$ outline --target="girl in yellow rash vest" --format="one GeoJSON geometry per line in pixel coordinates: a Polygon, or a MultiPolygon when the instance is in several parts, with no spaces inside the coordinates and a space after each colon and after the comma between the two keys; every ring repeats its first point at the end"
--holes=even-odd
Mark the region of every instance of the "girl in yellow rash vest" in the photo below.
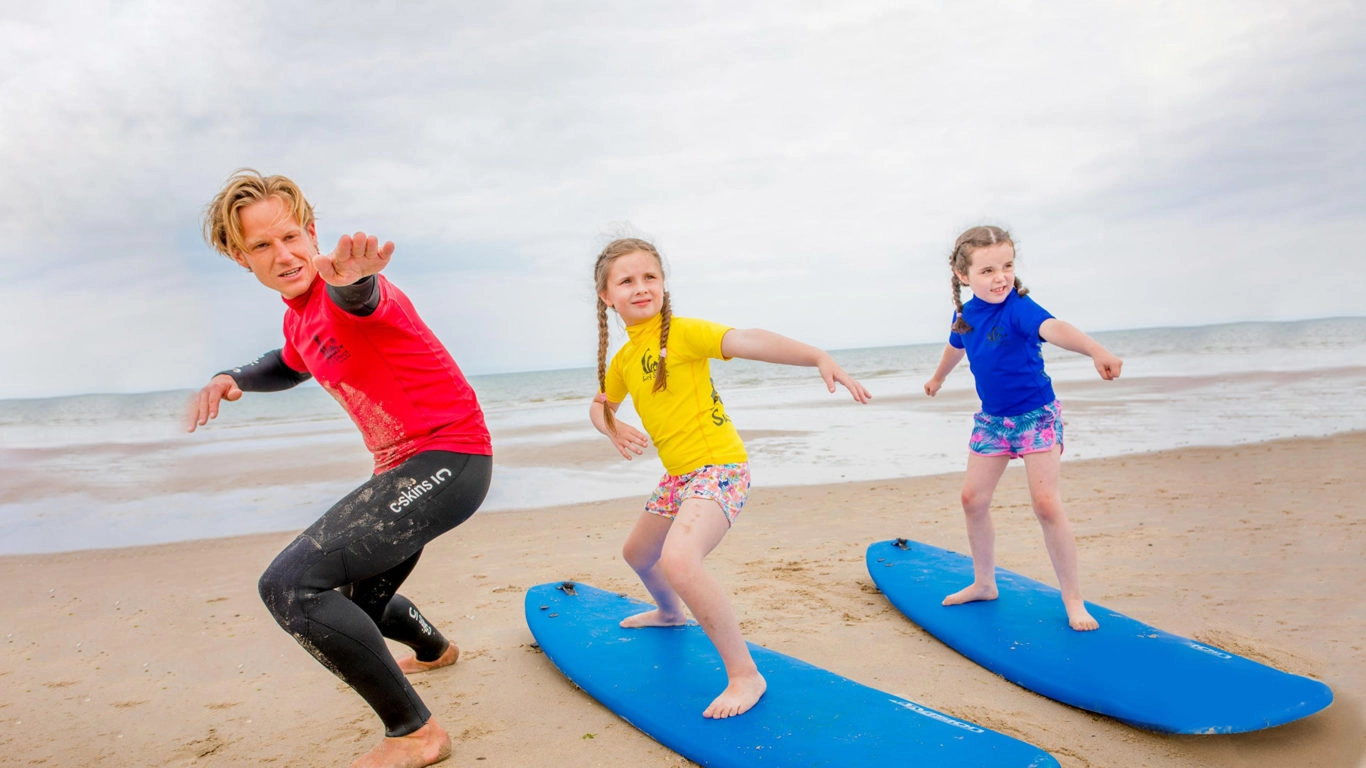
{"type": "Polygon", "coordinates": [[[590,407],[590,420],[628,461],[653,440],[667,472],[627,538],[622,554],[654,598],[657,608],[621,621],[628,628],[682,625],[689,609],[720,653],[729,684],[701,714],[710,718],[725,718],[747,712],[763,695],[766,685],[750,654],[723,588],[703,567],[703,558],[718,545],[745,503],[750,481],[746,450],[711,381],[708,360],[738,357],[775,363],[816,367],[831,393],[841,383],[858,403],[867,403],[870,393],[821,350],[762,329],[736,329],[703,320],[672,316],[662,260],[656,248],[644,240],[629,238],[611,242],[598,257],[595,267],[599,337],[598,371],[600,390],[590,407]],[[607,365],[609,306],[621,317],[630,338],[607,365]],[[613,417],[629,394],[647,435],[613,417]]]}

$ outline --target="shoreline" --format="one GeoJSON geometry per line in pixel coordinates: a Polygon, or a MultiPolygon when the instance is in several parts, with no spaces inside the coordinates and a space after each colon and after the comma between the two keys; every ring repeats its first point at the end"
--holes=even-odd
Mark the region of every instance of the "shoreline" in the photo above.
{"type": "MultiPolygon", "coordinates": [[[[44,407],[0,406],[0,554],[45,553],[84,548],[130,546],[303,528],[371,473],[372,458],[339,407],[324,391],[289,391],[238,402],[218,420],[189,436],[177,422],[184,404],[170,394],[58,399],[44,407]]],[[[1065,463],[1217,442],[1231,447],[1290,437],[1316,437],[1366,430],[1366,410],[1324,408],[1323,403],[1352,402],[1366,386],[1366,347],[1359,339],[1366,323],[1268,329],[1248,337],[1224,328],[1191,348],[1191,340],[1162,334],[1135,334],[1135,355],[1122,380],[1100,382],[1084,358],[1061,357],[1054,383],[1069,427],[1065,463]],[[1312,345],[1299,337],[1311,327],[1323,331],[1312,345]]],[[[859,407],[780,366],[735,367],[734,388],[724,390],[749,454],[757,488],[924,476],[963,471],[967,429],[978,405],[970,378],[952,379],[937,398],[924,397],[913,357],[856,356],[848,362],[894,372],[866,383],[876,387],[874,401],[859,407]]],[[[484,510],[536,509],[650,493],[662,472],[651,454],[626,463],[585,419],[581,400],[539,402],[532,397],[583,390],[576,377],[510,376],[485,393],[494,404],[485,413],[495,446],[495,475],[484,510]]]]}
{"type": "MultiPolygon", "coordinates": [[[[1366,578],[1366,523],[1357,511],[1366,495],[1366,431],[1321,438],[1297,438],[1219,448],[1191,448],[1064,462],[1062,492],[1077,535],[1086,598],[1154,626],[1328,683],[1336,696],[1329,709],[1295,723],[1255,733],[1199,737],[1153,734],[1042,698],[981,669],[901,617],[873,588],[862,561],[868,543],[901,535],[963,552],[967,542],[957,502],[961,473],[807,486],[756,487],[733,532],[706,562],[729,592],[748,640],[929,707],[1033,743],[1067,766],[1355,766],[1366,756],[1366,622],[1357,588],[1366,578]]],[[[48,761],[81,766],[142,764],[154,760],[174,765],[347,764],[381,737],[379,722],[359,698],[301,651],[274,623],[255,596],[256,577],[294,531],[109,549],[0,556],[0,576],[9,587],[0,665],[0,749],[29,763],[48,761]]],[[[532,645],[522,614],[522,593],[534,584],[570,579],[648,599],[618,551],[645,498],[635,496],[566,506],[481,513],[431,545],[404,590],[464,651],[458,665],[414,678],[416,688],[455,741],[454,763],[502,766],[690,765],[575,689],[532,645]]],[[[1055,584],[1017,461],[1003,479],[993,508],[1000,566],[1055,584]]]]}

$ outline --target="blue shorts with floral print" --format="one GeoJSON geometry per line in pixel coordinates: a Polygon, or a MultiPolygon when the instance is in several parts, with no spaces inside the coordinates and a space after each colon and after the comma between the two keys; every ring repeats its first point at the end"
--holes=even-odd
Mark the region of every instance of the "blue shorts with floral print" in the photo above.
{"type": "Polygon", "coordinates": [[[1064,427],[1059,402],[1055,400],[1050,404],[1026,413],[1007,417],[1001,417],[979,412],[974,416],[974,427],[969,447],[973,453],[988,456],[1006,455],[1012,459],[1026,454],[1051,451],[1055,444],[1061,450],[1064,434],[1064,427]]]}

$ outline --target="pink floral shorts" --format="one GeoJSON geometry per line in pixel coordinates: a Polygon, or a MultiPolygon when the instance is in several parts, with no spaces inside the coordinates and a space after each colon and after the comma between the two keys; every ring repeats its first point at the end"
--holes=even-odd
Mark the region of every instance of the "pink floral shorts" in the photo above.
{"type": "Polygon", "coordinates": [[[750,472],[747,462],[716,465],[706,465],[681,476],[665,475],[645,506],[645,511],[669,518],[674,518],[683,502],[691,498],[701,498],[713,500],[718,504],[729,522],[733,524],[746,501],[750,484],[750,472]]]}
{"type": "Polygon", "coordinates": [[[1026,454],[1050,451],[1056,443],[1061,450],[1064,434],[1064,427],[1059,403],[1056,399],[1050,404],[1026,413],[1007,417],[1001,417],[979,412],[974,416],[974,427],[969,447],[973,453],[988,456],[1006,455],[1013,459],[1026,454]]]}

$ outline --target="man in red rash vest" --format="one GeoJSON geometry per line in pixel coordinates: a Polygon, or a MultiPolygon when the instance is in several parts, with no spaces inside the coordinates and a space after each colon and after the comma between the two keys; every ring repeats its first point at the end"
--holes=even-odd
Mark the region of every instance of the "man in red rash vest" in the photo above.
{"type": "Polygon", "coordinates": [[[221,400],[237,401],[244,391],[279,391],[313,377],[340,402],[360,430],[375,462],[374,476],[327,511],[278,555],[258,582],[262,599],[278,623],[321,663],[358,692],[383,720],[387,738],[353,764],[355,768],[418,768],[448,758],[452,743],[405,677],[454,663],[460,652],[397,589],[414,568],[426,543],[470,518],[485,497],[491,474],[491,442],[477,398],[453,359],[400,290],[381,275],[395,248],[361,232],[342,237],[329,255],[319,252],[312,207],[291,179],[244,170],[233,175],[207,208],[204,226],[207,241],[285,299],[284,345],[250,363],[218,374],[191,399],[186,421],[190,433],[217,416],[221,400]],[[409,646],[415,653],[397,661],[388,653],[384,637],[409,646]]]}

